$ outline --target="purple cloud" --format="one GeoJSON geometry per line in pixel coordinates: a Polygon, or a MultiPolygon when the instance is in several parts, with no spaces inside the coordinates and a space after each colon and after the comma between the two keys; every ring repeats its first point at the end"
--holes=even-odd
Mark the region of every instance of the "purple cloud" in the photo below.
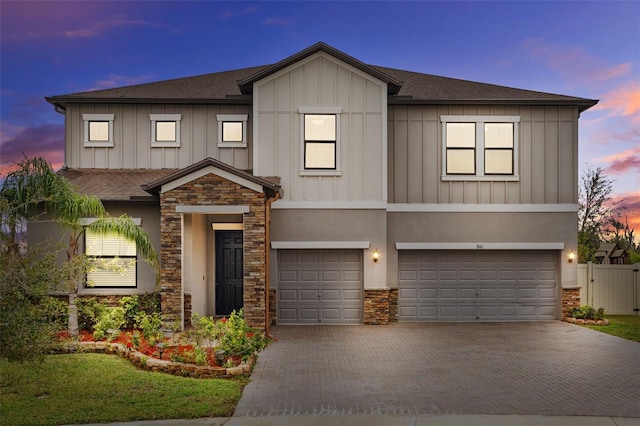
{"type": "Polygon", "coordinates": [[[15,168],[16,163],[25,157],[43,157],[53,164],[54,169],[57,169],[63,165],[64,159],[64,125],[46,124],[40,126],[22,129],[12,138],[2,142],[0,145],[0,175],[5,176],[9,172],[15,168]]]}

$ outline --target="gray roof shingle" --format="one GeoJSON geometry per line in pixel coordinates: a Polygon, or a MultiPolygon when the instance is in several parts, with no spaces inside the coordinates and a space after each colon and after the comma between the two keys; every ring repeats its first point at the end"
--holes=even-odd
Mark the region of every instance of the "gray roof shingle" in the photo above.
{"type": "Polygon", "coordinates": [[[142,186],[154,181],[161,179],[177,171],[174,169],[162,169],[158,170],[144,169],[140,170],[128,169],[61,169],[58,174],[68,179],[79,193],[83,194],[94,195],[103,201],[129,201],[139,199],[141,200],[153,198],[150,194],[143,190],[142,186]]]}
{"type": "MultiPolygon", "coordinates": [[[[241,69],[116,88],[48,97],[47,101],[55,105],[79,102],[129,103],[252,103],[251,95],[243,94],[241,87],[246,92],[249,83],[277,71],[302,55],[308,55],[322,50],[343,60],[358,61],[322,43],[318,43],[276,64],[241,69]]],[[[581,112],[596,104],[597,100],[514,88],[451,78],[358,63],[359,68],[395,87],[393,95],[389,97],[389,102],[395,104],[431,104],[472,103],[552,105],[576,105],[581,112]]]]}

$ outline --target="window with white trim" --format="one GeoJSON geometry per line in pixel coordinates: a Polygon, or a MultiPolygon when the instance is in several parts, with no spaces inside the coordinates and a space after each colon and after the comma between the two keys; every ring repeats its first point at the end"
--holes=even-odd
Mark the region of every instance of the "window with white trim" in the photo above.
{"type": "Polygon", "coordinates": [[[236,114],[217,114],[218,128],[218,147],[247,147],[247,125],[248,115],[236,114]]]}
{"type": "Polygon", "coordinates": [[[301,146],[301,175],[340,175],[340,121],[341,107],[299,107],[302,145],[301,146]]]}
{"type": "Polygon", "coordinates": [[[96,288],[101,287],[126,287],[131,288],[137,286],[137,272],[136,263],[137,255],[136,244],[120,236],[112,234],[99,234],[88,229],[85,231],[85,254],[95,260],[87,273],[87,286],[96,288]]]}
{"type": "Polygon", "coordinates": [[[84,147],[114,147],[113,130],[114,114],[83,114],[84,128],[84,147]]]}
{"type": "Polygon", "coordinates": [[[520,116],[441,116],[443,140],[443,168],[442,179],[447,180],[462,180],[471,178],[482,180],[518,180],[518,141],[520,116]]]}
{"type": "Polygon", "coordinates": [[[180,128],[181,114],[150,114],[150,120],[151,126],[150,130],[152,147],[180,147],[180,128]]]}

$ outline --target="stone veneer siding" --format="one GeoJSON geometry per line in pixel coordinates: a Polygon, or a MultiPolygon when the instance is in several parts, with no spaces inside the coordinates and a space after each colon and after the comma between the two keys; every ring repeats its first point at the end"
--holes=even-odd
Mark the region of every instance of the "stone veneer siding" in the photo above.
{"type": "Polygon", "coordinates": [[[389,291],[389,322],[398,322],[398,288],[390,288],[389,291]]]}
{"type": "Polygon", "coordinates": [[[574,287],[572,288],[563,288],[562,291],[562,307],[561,305],[562,318],[568,317],[571,310],[580,306],[580,287],[574,287]]]}
{"type": "Polygon", "coordinates": [[[389,298],[390,290],[388,289],[364,289],[364,324],[369,325],[384,325],[388,324],[390,320],[389,316],[390,308],[389,298]]]}
{"type": "Polygon", "coordinates": [[[181,227],[181,214],[176,212],[177,205],[199,206],[225,206],[248,205],[250,209],[249,213],[245,213],[243,219],[244,259],[244,317],[249,326],[264,329],[266,314],[265,290],[266,274],[265,251],[266,247],[265,210],[265,193],[259,193],[213,174],[208,174],[160,195],[161,215],[161,301],[164,323],[184,322],[184,302],[181,275],[181,248],[182,244],[181,227]]]}

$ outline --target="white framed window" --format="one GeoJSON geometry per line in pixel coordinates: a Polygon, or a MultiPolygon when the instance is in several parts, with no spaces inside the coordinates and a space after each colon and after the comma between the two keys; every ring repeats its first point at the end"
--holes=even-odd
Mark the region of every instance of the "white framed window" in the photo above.
{"type": "Polygon", "coordinates": [[[180,130],[181,114],[150,114],[150,122],[151,126],[150,130],[152,147],[180,147],[180,130]]]}
{"type": "Polygon", "coordinates": [[[135,243],[116,235],[110,234],[99,234],[87,229],[85,233],[85,255],[95,258],[94,264],[87,273],[87,286],[95,288],[102,287],[127,287],[129,288],[137,286],[137,270],[136,266],[137,252],[135,243]]]}
{"type": "Polygon", "coordinates": [[[442,158],[442,180],[519,180],[518,159],[519,129],[520,116],[441,116],[443,141],[442,158]]]}
{"type": "Polygon", "coordinates": [[[114,114],[83,114],[84,130],[84,147],[114,147],[113,130],[114,114]]]}
{"type": "Polygon", "coordinates": [[[300,175],[318,175],[337,176],[341,175],[340,162],[340,125],[341,107],[299,107],[301,135],[300,160],[300,175]]]}
{"type": "Polygon", "coordinates": [[[218,147],[234,147],[247,148],[247,125],[248,115],[238,114],[217,114],[218,128],[218,147]]]}

